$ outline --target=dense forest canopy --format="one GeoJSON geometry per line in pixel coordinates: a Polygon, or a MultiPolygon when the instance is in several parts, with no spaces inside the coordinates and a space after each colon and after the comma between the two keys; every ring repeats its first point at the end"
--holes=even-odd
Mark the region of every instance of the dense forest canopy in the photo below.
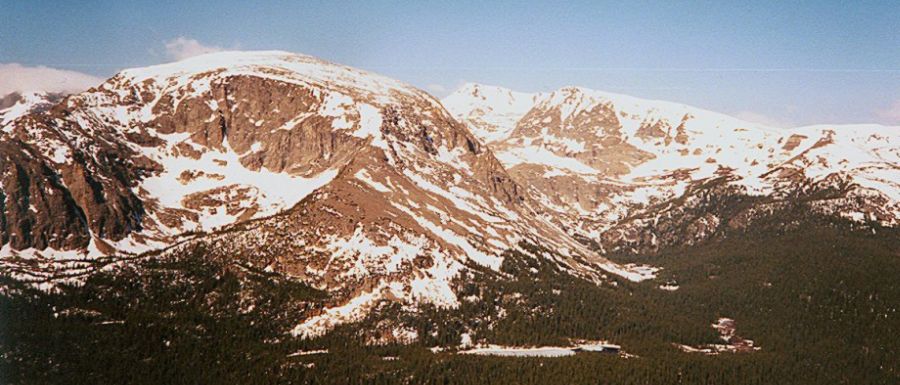
{"type": "Polygon", "coordinates": [[[649,262],[664,268],[654,282],[597,284],[561,273],[555,265],[519,254],[509,253],[502,268],[507,277],[480,271],[460,281],[460,298],[476,294],[480,301],[462,301],[458,309],[421,308],[413,312],[396,305],[384,305],[361,323],[345,325],[318,339],[300,340],[287,333],[305,313],[327,299],[329,295],[276,275],[226,261],[205,259],[203,249],[166,259],[151,257],[92,275],[83,286],[59,286],[57,291],[40,291],[5,277],[4,290],[21,294],[0,297],[0,382],[11,384],[69,383],[196,383],[515,384],[602,383],[619,384],[823,384],[888,384],[900,382],[897,337],[900,333],[899,235],[890,229],[852,229],[844,222],[819,221],[790,230],[749,232],[691,247],[668,249],[654,255],[616,257],[622,262],[649,262]],[[629,356],[582,353],[567,357],[529,358],[460,355],[453,352],[465,332],[477,343],[525,346],[564,344],[573,340],[606,340],[620,345],[629,356]],[[737,331],[760,347],[760,351],[711,355],[681,352],[676,346],[722,343],[712,325],[720,316],[735,319],[737,331]],[[415,330],[420,338],[410,345],[372,344],[383,325],[403,325],[415,330]],[[662,282],[677,282],[677,291],[659,290],[662,282]],[[320,354],[292,354],[325,349],[320,354]]]}

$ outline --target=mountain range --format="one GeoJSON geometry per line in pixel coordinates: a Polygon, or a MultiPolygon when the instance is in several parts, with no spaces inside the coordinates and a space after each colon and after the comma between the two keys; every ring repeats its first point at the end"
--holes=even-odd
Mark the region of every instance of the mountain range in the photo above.
{"type": "MultiPolygon", "coordinates": [[[[96,87],[75,95],[13,94],[0,100],[0,264],[9,278],[26,286],[9,285],[2,292],[13,297],[33,288],[52,292],[62,286],[84,284],[103,271],[189,255],[303,285],[328,297],[297,312],[285,332],[300,340],[312,340],[383,313],[384,306],[399,306],[399,314],[424,314],[492,303],[491,282],[515,281],[510,264],[521,264],[538,276],[546,272],[611,290],[642,284],[660,292],[678,290],[679,282],[651,257],[677,248],[703,247],[761,231],[791,232],[825,218],[868,234],[894,234],[900,218],[900,127],[869,125],[825,125],[791,128],[771,127],[684,105],[573,87],[538,93],[524,93],[470,82],[441,100],[398,80],[307,56],[278,51],[215,52],[168,64],[124,70],[96,87]]],[[[414,323],[384,319],[373,328],[377,341],[408,344],[430,339],[414,323]]]]}

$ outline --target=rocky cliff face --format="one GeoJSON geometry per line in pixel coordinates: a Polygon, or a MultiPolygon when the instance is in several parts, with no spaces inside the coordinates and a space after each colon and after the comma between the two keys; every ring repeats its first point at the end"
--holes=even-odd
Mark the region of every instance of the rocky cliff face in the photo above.
{"type": "Polygon", "coordinates": [[[140,162],[127,161],[136,154],[120,142],[118,136],[105,132],[93,132],[85,127],[88,123],[74,119],[65,104],[73,101],[67,99],[50,108],[45,100],[26,108],[27,112],[15,111],[20,105],[15,105],[8,110],[4,119],[12,119],[3,125],[0,135],[0,167],[3,171],[4,223],[0,235],[14,250],[51,248],[55,249],[96,248],[91,242],[91,235],[118,241],[133,231],[139,231],[143,210],[141,202],[130,190],[143,171],[140,162]]]}
{"type": "Polygon", "coordinates": [[[541,203],[533,200],[486,146],[446,111],[439,101],[418,89],[387,78],[309,57],[281,52],[228,52],[201,56],[176,63],[123,71],[92,90],[71,96],[47,110],[23,114],[4,124],[0,146],[4,147],[3,211],[4,262],[27,272],[20,262],[52,257],[58,261],[105,255],[134,254],[175,245],[163,254],[202,249],[207,257],[239,261],[295,279],[333,294],[332,303],[315,316],[299,323],[294,334],[311,336],[325,332],[338,323],[357,320],[382,301],[454,307],[460,302],[457,294],[462,273],[474,269],[498,273],[506,252],[538,244],[555,251],[555,255],[531,254],[536,258],[548,258],[562,270],[600,282],[610,273],[634,280],[647,279],[653,271],[614,265],[561,230],[541,203]]]}

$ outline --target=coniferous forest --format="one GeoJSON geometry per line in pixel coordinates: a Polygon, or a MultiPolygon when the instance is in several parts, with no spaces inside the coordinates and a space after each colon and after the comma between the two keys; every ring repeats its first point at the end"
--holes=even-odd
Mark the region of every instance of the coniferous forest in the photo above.
{"type": "Polygon", "coordinates": [[[459,280],[459,298],[477,295],[481,301],[462,301],[458,309],[422,308],[412,313],[395,305],[384,305],[361,323],[343,325],[325,336],[304,341],[287,333],[310,309],[327,300],[329,295],[296,282],[229,261],[208,260],[201,249],[170,258],[148,257],[94,274],[83,285],[59,286],[57,291],[42,291],[4,277],[4,296],[0,296],[0,384],[22,384],[582,384],[900,384],[900,238],[893,229],[854,229],[848,223],[823,220],[785,230],[752,230],[689,247],[663,250],[655,255],[614,257],[621,262],[646,262],[663,268],[657,281],[636,283],[597,284],[558,272],[554,265],[520,254],[507,254],[500,276],[485,270],[459,280]],[[463,333],[470,333],[476,342],[510,345],[552,345],[574,340],[605,340],[621,345],[627,355],[581,353],[567,357],[524,358],[463,355],[453,352],[463,333]],[[721,317],[736,319],[737,334],[753,340],[759,351],[711,355],[681,352],[674,344],[697,345],[722,343],[711,324],[721,317]],[[420,337],[412,345],[370,345],[372,333],[387,322],[413,327],[420,337]],[[677,282],[679,290],[665,291],[656,287],[663,282],[677,282]],[[327,348],[328,353],[301,355],[291,353],[327,348]],[[437,346],[451,348],[435,352],[428,348],[437,346]]]}

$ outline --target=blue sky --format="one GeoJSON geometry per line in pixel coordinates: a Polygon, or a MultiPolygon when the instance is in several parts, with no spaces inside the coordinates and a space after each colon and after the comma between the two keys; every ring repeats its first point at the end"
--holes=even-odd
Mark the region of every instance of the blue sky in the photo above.
{"type": "Polygon", "coordinates": [[[399,78],[442,96],[467,81],[506,86],[520,91],[544,91],[571,85],[686,103],[755,120],[784,125],[875,122],[900,125],[900,1],[776,1],[714,1],[530,2],[332,1],[324,2],[170,1],[28,1],[0,0],[0,63],[18,63],[25,67],[44,66],[106,77],[123,68],[161,63],[207,49],[279,49],[305,53],[399,78]]]}

